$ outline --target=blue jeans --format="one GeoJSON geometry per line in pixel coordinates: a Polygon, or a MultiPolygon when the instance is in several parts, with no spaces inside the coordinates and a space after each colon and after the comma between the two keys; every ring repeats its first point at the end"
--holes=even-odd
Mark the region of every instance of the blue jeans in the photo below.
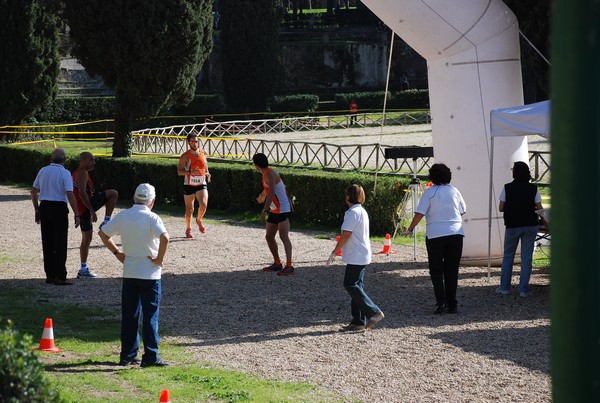
{"type": "Polygon", "coordinates": [[[366,325],[369,318],[379,312],[380,310],[372,301],[364,291],[363,284],[365,269],[366,265],[357,265],[347,264],[344,279],[344,286],[351,298],[351,304],[352,324],[362,325],[366,325]]]}
{"type": "Polygon", "coordinates": [[[519,241],[521,242],[521,267],[519,287],[520,292],[530,292],[529,281],[532,269],[532,262],[536,236],[538,231],[538,225],[535,226],[529,226],[505,229],[504,248],[504,253],[502,263],[500,288],[506,291],[510,290],[514,259],[519,241]]]}
{"type": "Polygon", "coordinates": [[[159,312],[161,297],[161,280],[149,280],[129,278],[123,278],[122,291],[121,349],[120,359],[130,361],[137,356],[140,344],[139,333],[140,322],[142,319],[142,338],[144,346],[143,362],[154,363],[160,359],[158,348],[159,341],[158,330],[159,312]]]}

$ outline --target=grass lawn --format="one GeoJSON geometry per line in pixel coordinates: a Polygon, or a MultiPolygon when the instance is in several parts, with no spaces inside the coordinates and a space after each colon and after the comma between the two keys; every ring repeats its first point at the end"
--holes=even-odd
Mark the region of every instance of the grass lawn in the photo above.
{"type": "Polygon", "coordinates": [[[196,362],[185,348],[170,340],[167,328],[162,330],[161,352],[178,364],[163,368],[122,367],[117,365],[120,342],[119,338],[120,321],[114,312],[77,305],[58,305],[48,304],[45,296],[33,290],[13,289],[5,285],[0,290],[0,323],[4,323],[6,319],[11,319],[18,332],[31,334],[36,348],[43,329],[45,318],[54,318],[54,336],[56,345],[66,352],[59,353],[36,352],[43,364],[53,388],[59,392],[63,402],[157,402],[163,389],[168,389],[173,402],[217,401],[221,402],[258,402],[283,401],[290,402],[313,401],[342,401],[342,398],[316,391],[316,386],[304,383],[278,382],[263,379],[243,373],[218,369],[208,363],[196,362]]]}

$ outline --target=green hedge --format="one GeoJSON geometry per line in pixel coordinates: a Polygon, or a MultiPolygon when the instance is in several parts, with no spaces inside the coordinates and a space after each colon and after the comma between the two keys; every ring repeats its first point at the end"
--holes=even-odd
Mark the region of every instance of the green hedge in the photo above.
{"type": "MultiPolygon", "coordinates": [[[[29,121],[34,122],[63,123],[87,122],[99,120],[110,120],[114,118],[115,97],[64,97],[57,99],[34,115],[29,121]]],[[[187,106],[174,106],[169,109],[160,112],[158,117],[138,120],[133,122],[132,126],[134,129],[145,128],[150,125],[154,127],[193,123],[198,123],[198,116],[211,117],[225,112],[225,105],[222,95],[197,95],[187,106]],[[181,118],[181,116],[195,116],[191,118],[181,118]],[[172,118],[174,115],[177,119],[172,118]]],[[[62,128],[66,131],[113,131],[113,122],[102,122],[96,124],[86,125],[84,129],[80,126],[62,128]]]]}
{"type": "MultiPolygon", "coordinates": [[[[32,117],[29,122],[67,123],[86,122],[101,120],[111,120],[114,116],[114,97],[64,97],[57,99],[32,117]]],[[[217,94],[197,95],[187,106],[174,106],[169,109],[159,112],[159,116],[135,121],[132,125],[133,129],[190,124],[197,123],[205,118],[216,120],[229,120],[243,118],[225,114],[226,108],[223,97],[217,94]]],[[[312,112],[318,109],[320,99],[318,95],[310,94],[289,95],[273,96],[268,102],[269,113],[312,112]]],[[[327,103],[328,107],[347,113],[351,100],[356,100],[360,110],[382,110],[384,91],[378,92],[357,92],[336,94],[333,104],[327,103]]],[[[429,98],[428,90],[408,90],[389,94],[387,109],[429,109],[429,98]]],[[[104,132],[99,137],[105,137],[104,133],[113,131],[113,122],[100,122],[84,126],[65,127],[60,130],[67,131],[91,131],[104,132]]]]}
{"type": "MultiPolygon", "coordinates": [[[[381,235],[392,231],[396,209],[402,200],[403,190],[408,184],[408,178],[378,176],[375,195],[375,176],[353,172],[339,172],[277,167],[294,201],[294,220],[333,227],[341,225],[345,209],[344,189],[352,183],[362,184],[367,194],[365,206],[370,216],[372,233],[381,235]]],[[[120,202],[125,202],[132,199],[134,189],[139,183],[148,182],[154,185],[157,191],[157,205],[182,205],[183,178],[176,176],[177,158],[118,158],[98,157],[95,170],[90,173],[97,189],[118,189],[120,202]]],[[[261,208],[254,199],[262,190],[261,177],[251,164],[215,162],[209,162],[213,181],[209,186],[209,209],[237,212],[259,212],[261,208]]],[[[22,147],[0,145],[0,180],[13,182],[32,183],[38,170],[49,163],[48,151],[33,150],[22,147]]],[[[65,166],[72,171],[78,166],[77,155],[70,155],[65,166]]]]}
{"type": "Polygon", "coordinates": [[[58,98],[34,115],[34,120],[41,122],[79,122],[92,121],[104,119],[112,119],[114,115],[114,97],[66,97],[64,98],[58,98]]]}
{"type": "MultiPolygon", "coordinates": [[[[353,99],[357,102],[359,109],[366,110],[370,109],[379,110],[383,108],[385,91],[379,91],[377,92],[364,92],[344,93],[336,94],[334,98],[334,103],[336,110],[340,110],[344,111],[348,110],[350,104],[353,99]]],[[[388,97],[386,105],[387,109],[429,109],[429,95],[428,90],[421,90],[415,89],[391,93],[388,93],[388,97]]]]}
{"type": "Polygon", "coordinates": [[[317,109],[319,102],[319,98],[317,95],[305,94],[297,94],[299,95],[279,96],[275,96],[270,98],[267,105],[270,112],[311,112],[317,109]]]}

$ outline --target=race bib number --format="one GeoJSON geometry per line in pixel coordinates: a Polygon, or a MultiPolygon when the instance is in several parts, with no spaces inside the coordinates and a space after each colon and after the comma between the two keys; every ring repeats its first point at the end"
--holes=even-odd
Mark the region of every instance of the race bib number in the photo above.
{"type": "Polygon", "coordinates": [[[205,183],[205,177],[203,176],[199,176],[199,175],[197,176],[190,176],[189,181],[190,182],[189,184],[193,186],[204,185],[205,183]]]}

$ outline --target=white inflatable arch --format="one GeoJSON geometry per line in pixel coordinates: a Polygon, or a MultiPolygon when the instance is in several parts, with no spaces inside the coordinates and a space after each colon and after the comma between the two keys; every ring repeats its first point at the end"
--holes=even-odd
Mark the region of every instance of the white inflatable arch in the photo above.
{"type": "MultiPolygon", "coordinates": [[[[453,172],[452,184],[460,190],[467,204],[467,214],[463,216],[466,235],[462,260],[488,259],[488,198],[490,163],[490,143],[489,122],[491,109],[523,104],[523,99],[518,24],[515,16],[501,0],[362,0],[365,4],[389,27],[427,60],[435,162],[447,164],[453,172]]],[[[510,168],[515,161],[528,159],[527,137],[514,137],[496,143],[494,153],[493,183],[502,185],[511,180],[510,168]]],[[[495,212],[492,222],[492,257],[501,256],[501,241],[504,230],[503,222],[495,212]]],[[[498,195],[493,194],[494,202],[498,195]]]]}

